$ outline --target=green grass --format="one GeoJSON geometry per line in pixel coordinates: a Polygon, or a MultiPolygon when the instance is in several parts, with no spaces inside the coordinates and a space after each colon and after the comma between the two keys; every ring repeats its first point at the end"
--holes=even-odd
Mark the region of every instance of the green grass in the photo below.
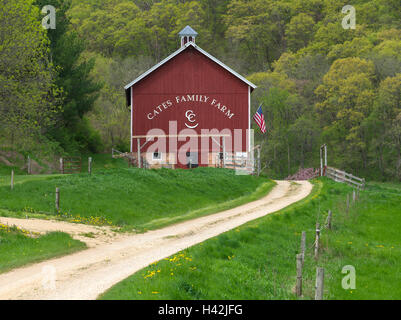
{"type": "Polygon", "coordinates": [[[103,171],[101,170],[109,169],[128,168],[128,163],[126,160],[122,159],[113,159],[109,153],[107,154],[89,154],[81,155],[82,163],[82,172],[84,173],[88,172],[88,158],[92,156],[92,172],[103,171]]]}
{"type": "Polygon", "coordinates": [[[72,239],[68,234],[57,232],[50,233],[39,237],[30,237],[20,230],[14,227],[7,227],[0,224],[0,272],[5,272],[15,268],[23,266],[28,264],[45,260],[73,253],[79,250],[86,248],[85,244],[77,240],[72,239]]]}
{"type": "Polygon", "coordinates": [[[12,170],[14,170],[14,173],[17,175],[22,175],[26,173],[17,166],[7,166],[4,164],[0,163],[0,176],[6,176],[10,175],[12,170]]]}
{"type": "Polygon", "coordinates": [[[350,187],[325,179],[316,181],[312,194],[305,199],[279,212],[254,221],[190,248],[167,259],[158,262],[140,271],[113,287],[99,298],[104,299],[171,299],[175,300],[190,299],[295,299],[294,290],[296,275],[296,264],[295,255],[299,253],[301,232],[307,231],[307,250],[303,274],[304,295],[302,299],[313,299],[316,266],[325,267],[325,299],[401,299],[401,276],[399,269],[401,262],[401,184],[372,183],[361,194],[360,201],[353,205],[348,216],[344,213],[346,195],[353,191],[350,187]],[[313,246],[316,220],[324,225],[329,208],[333,211],[333,230],[322,229],[320,260],[316,263],[313,258],[313,246]],[[340,284],[344,276],[341,272],[345,265],[353,265],[356,270],[356,290],[344,290],[340,284]]]}
{"type": "Polygon", "coordinates": [[[40,176],[17,176],[14,190],[10,190],[9,183],[9,177],[0,177],[0,214],[7,215],[22,216],[36,214],[54,215],[54,203],[56,186],[60,188],[61,208],[61,215],[79,217],[83,220],[93,217],[102,217],[104,221],[109,221],[115,225],[132,227],[138,230],[152,229],[237,206],[261,197],[269,192],[274,183],[264,178],[251,176],[237,176],[234,171],[230,170],[207,168],[200,168],[193,170],[145,170],[134,168],[123,168],[97,170],[90,177],[88,174],[70,175],[40,176]]]}
{"type": "MultiPolygon", "coordinates": [[[[128,162],[123,159],[113,159],[110,154],[85,154],[79,155],[81,158],[81,169],[82,173],[88,172],[88,158],[92,156],[92,173],[100,170],[109,169],[124,168],[128,168],[128,162]]],[[[15,164],[12,166],[8,166],[0,161],[0,176],[9,176],[13,169],[16,175],[27,175],[27,170],[25,169],[23,170],[20,168],[26,165],[25,161],[18,160],[17,163],[13,163],[15,161],[12,159],[8,159],[11,163],[15,164]]],[[[37,161],[45,170],[49,170],[48,165],[33,156],[33,160],[37,161]]],[[[58,169],[52,173],[56,174],[60,173],[58,170],[59,166],[57,160],[55,160],[56,162],[55,167],[58,169]]]]}

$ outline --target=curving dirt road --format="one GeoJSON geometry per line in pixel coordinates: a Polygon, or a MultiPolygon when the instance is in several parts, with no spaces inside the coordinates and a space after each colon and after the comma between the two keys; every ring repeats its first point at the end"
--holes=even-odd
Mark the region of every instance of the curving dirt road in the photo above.
{"type": "Polygon", "coordinates": [[[73,237],[87,242],[89,249],[67,256],[50,260],[11,271],[0,275],[0,299],[44,299],[48,300],[57,299],[67,300],[72,299],[82,299],[86,300],[95,299],[112,286],[136,272],[152,263],[165,258],[182,250],[237,227],[247,222],[277,211],[308,196],[312,189],[312,185],[306,181],[300,181],[293,183],[286,181],[277,181],[277,184],[267,196],[259,200],[222,212],[188,221],[143,234],[133,235],[119,235],[114,233],[109,229],[52,221],[0,218],[1,223],[13,224],[35,232],[54,231],[58,230],[70,233],[73,237]],[[94,233],[95,239],[84,237],[84,233],[94,233]]]}

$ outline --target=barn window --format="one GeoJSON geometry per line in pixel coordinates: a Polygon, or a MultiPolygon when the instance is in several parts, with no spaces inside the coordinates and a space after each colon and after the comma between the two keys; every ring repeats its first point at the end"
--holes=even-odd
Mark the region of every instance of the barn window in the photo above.
{"type": "Polygon", "coordinates": [[[152,160],[162,160],[162,153],[158,152],[154,152],[152,158],[152,160]]]}

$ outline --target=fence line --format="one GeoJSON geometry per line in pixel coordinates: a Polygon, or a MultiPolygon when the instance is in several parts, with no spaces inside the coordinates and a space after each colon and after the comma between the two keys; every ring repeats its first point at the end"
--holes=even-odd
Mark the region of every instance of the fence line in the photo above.
{"type": "Polygon", "coordinates": [[[357,177],[344,171],[331,167],[327,167],[326,170],[326,176],[331,179],[338,182],[345,182],[350,184],[353,186],[358,187],[363,189],[364,188],[366,183],[365,179],[357,177]]]}
{"type": "Polygon", "coordinates": [[[66,174],[81,173],[82,165],[81,160],[82,162],[81,157],[70,157],[66,158],[60,158],[60,171],[62,174],[66,174]]]}

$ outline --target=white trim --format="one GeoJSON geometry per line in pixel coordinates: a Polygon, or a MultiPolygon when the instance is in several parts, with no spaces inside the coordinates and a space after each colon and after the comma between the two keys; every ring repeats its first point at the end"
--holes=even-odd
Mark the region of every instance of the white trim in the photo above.
{"type": "Polygon", "coordinates": [[[224,64],[216,58],[211,55],[202,49],[192,42],[189,42],[166,58],[162,61],[147,71],[127,85],[123,88],[126,90],[128,89],[141,80],[157,69],[163,65],[190,46],[194,47],[197,50],[209,58],[234,75],[254,89],[258,88],[257,87],[257,86],[224,64]]]}
{"type": "Polygon", "coordinates": [[[250,152],[251,144],[251,96],[250,87],[248,87],[248,148],[247,152],[249,153],[250,152]]]}
{"type": "Polygon", "coordinates": [[[130,144],[130,151],[132,154],[133,150],[133,119],[133,87],[131,87],[131,111],[130,128],[131,135],[130,144]]]}

